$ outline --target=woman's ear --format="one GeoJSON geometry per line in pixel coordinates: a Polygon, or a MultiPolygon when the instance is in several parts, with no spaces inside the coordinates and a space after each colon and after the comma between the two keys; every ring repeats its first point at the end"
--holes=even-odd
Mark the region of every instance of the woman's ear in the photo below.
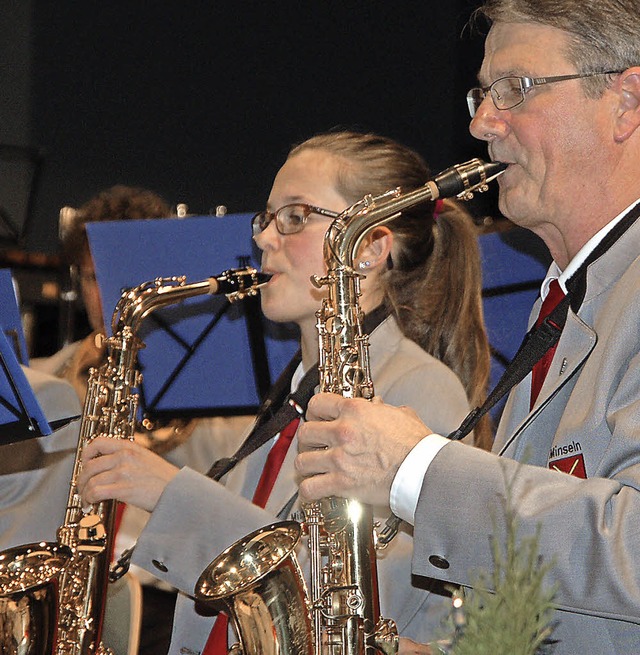
{"type": "Polygon", "coordinates": [[[620,143],[629,138],[640,125],[640,67],[633,67],[624,71],[620,76],[616,83],[615,88],[619,94],[619,101],[618,108],[614,130],[614,136],[616,141],[620,143]]]}
{"type": "Polygon", "coordinates": [[[393,232],[385,225],[374,228],[371,233],[366,236],[361,245],[358,252],[355,264],[356,268],[364,272],[386,264],[388,256],[391,252],[393,244],[393,232]]]}

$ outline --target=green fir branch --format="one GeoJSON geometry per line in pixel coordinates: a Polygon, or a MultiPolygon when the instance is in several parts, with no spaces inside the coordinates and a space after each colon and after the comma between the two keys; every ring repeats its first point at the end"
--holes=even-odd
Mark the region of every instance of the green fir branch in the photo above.
{"type": "Polygon", "coordinates": [[[502,546],[496,536],[496,519],[492,517],[494,529],[491,544],[494,568],[492,573],[480,572],[474,577],[471,589],[454,592],[454,607],[451,618],[456,634],[448,648],[441,647],[441,651],[455,655],[538,655],[544,653],[553,629],[553,620],[555,588],[548,588],[544,583],[544,578],[553,566],[553,562],[540,563],[539,553],[540,525],[532,537],[519,537],[519,522],[513,506],[513,481],[508,481],[505,473],[505,489],[506,544],[502,546]],[[456,596],[458,605],[462,604],[461,608],[456,608],[456,596]]]}

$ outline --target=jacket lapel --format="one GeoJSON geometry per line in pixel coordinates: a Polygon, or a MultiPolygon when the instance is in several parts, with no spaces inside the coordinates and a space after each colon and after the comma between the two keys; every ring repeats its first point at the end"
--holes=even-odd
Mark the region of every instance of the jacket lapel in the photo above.
{"type": "MultiPolygon", "coordinates": [[[[636,259],[640,240],[640,221],[635,219],[640,209],[640,204],[629,213],[630,220],[634,221],[622,235],[611,246],[589,265],[585,281],[585,296],[578,311],[584,320],[570,310],[552,365],[533,410],[529,410],[531,374],[511,392],[498,427],[493,451],[503,455],[512,456],[518,438],[528,426],[532,419],[544,413],[538,421],[542,428],[555,429],[562,413],[562,408],[554,410],[553,406],[547,408],[550,402],[575,376],[578,370],[595,347],[597,339],[596,332],[585,322],[592,323],[598,306],[601,302],[600,296],[607,293],[610,288],[615,285],[631,263],[636,259]]],[[[534,306],[530,318],[529,328],[539,313],[540,303],[539,299],[534,306]]]]}
{"type": "Polygon", "coordinates": [[[562,338],[544,382],[538,399],[532,411],[534,411],[546,404],[549,399],[569,380],[589,355],[595,346],[597,339],[596,333],[576,315],[572,313],[568,316],[565,328],[567,336],[563,345],[562,338]]]}
{"type": "MultiPolygon", "coordinates": [[[[505,409],[505,415],[509,417],[508,424],[501,427],[499,437],[509,436],[498,448],[501,455],[505,455],[508,449],[515,447],[515,442],[532,420],[542,412],[546,412],[548,416],[544,423],[550,421],[555,425],[562,413],[562,408],[558,409],[556,418],[552,407],[546,408],[554,396],[574,378],[575,374],[594,348],[597,340],[596,333],[576,315],[570,311],[554,357],[533,410],[529,409],[531,386],[531,374],[514,390],[505,409]]],[[[500,443],[497,436],[496,443],[500,443]]]]}

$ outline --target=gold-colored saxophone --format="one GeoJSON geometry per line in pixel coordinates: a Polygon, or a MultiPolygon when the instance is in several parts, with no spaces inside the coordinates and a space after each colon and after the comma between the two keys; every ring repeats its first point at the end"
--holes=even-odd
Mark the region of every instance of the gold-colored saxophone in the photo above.
{"type": "Polygon", "coordinates": [[[134,439],[138,401],[136,390],[141,380],[137,367],[137,353],[144,345],[137,335],[141,322],[155,310],[191,297],[208,294],[224,294],[232,301],[257,293],[257,289],[270,277],[249,267],[228,271],[200,282],[186,284],[185,278],[159,278],[126,291],[117,304],[112,321],[112,337],[106,339],[107,359],[99,369],[91,368],[64,522],[58,531],[56,543],[27,544],[0,553],[0,636],[3,655],[105,655],[111,651],[100,642],[110,564],[114,541],[115,501],[100,502],[84,508],[77,490],[77,479],[82,467],[82,454],[87,444],[98,435],[118,439],[134,439]]]}
{"type": "MultiPolygon", "coordinates": [[[[294,551],[302,529],[295,521],[286,521],[268,526],[252,533],[227,549],[206,568],[197,583],[195,593],[196,599],[228,612],[241,641],[231,649],[249,655],[389,655],[397,652],[398,636],[394,622],[380,617],[377,582],[376,547],[384,547],[391,537],[379,538],[375,534],[371,507],[350,499],[332,497],[304,505],[304,529],[309,536],[310,590],[308,594],[294,551]]],[[[337,217],[327,231],[324,242],[325,276],[311,278],[317,287],[328,286],[328,295],[318,313],[320,389],[350,397],[373,398],[374,391],[370,373],[368,336],[362,330],[363,315],[359,303],[361,275],[353,267],[361,242],[373,229],[398,217],[403,210],[423,202],[455,196],[467,199],[476,191],[486,191],[487,183],[506,169],[506,165],[474,160],[445,170],[418,190],[404,193],[398,187],[377,197],[367,196],[337,217]]]]}

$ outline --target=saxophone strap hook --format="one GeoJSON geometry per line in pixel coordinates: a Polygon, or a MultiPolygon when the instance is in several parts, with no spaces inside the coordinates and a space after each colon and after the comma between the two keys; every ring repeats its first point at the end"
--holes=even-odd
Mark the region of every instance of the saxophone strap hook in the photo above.
{"type": "Polygon", "coordinates": [[[377,535],[376,547],[380,550],[384,550],[397,535],[401,519],[392,513],[391,516],[387,519],[383,528],[377,535]]]}
{"type": "Polygon", "coordinates": [[[109,582],[111,583],[115,582],[124,576],[129,570],[133,553],[135,549],[135,545],[123,551],[115,564],[109,569],[109,582]]]}

